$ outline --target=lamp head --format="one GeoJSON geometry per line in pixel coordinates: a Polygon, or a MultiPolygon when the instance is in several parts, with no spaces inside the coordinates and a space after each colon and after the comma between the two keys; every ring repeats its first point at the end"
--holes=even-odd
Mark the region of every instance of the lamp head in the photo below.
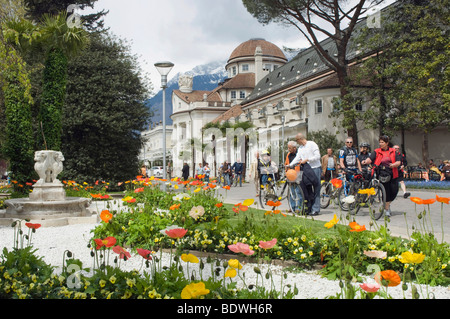
{"type": "Polygon", "coordinates": [[[168,74],[172,69],[174,65],[172,62],[166,61],[161,61],[163,62],[158,62],[154,64],[161,76],[161,87],[165,88],[167,85],[167,76],[168,74]]]}

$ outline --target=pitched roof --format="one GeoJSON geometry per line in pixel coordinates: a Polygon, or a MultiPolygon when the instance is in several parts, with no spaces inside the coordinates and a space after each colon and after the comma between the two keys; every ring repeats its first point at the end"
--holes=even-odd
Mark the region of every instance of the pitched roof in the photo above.
{"type": "Polygon", "coordinates": [[[220,115],[211,122],[215,123],[219,123],[222,121],[226,121],[230,119],[231,118],[236,117],[242,114],[243,113],[241,105],[237,104],[222,114],[220,115]]]}
{"type": "Polygon", "coordinates": [[[253,73],[240,73],[235,76],[231,78],[226,80],[220,88],[231,89],[243,89],[248,88],[253,89],[255,86],[255,74],[253,73]]]}
{"type": "Polygon", "coordinates": [[[202,101],[204,100],[204,94],[207,94],[207,101],[210,102],[222,102],[222,100],[220,96],[217,92],[213,91],[195,90],[189,93],[185,93],[180,91],[181,90],[173,90],[173,93],[177,95],[180,98],[187,103],[202,101]]]}

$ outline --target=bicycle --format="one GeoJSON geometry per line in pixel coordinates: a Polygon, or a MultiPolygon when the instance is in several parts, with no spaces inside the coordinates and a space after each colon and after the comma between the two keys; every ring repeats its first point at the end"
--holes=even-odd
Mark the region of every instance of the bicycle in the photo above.
{"type": "Polygon", "coordinates": [[[274,173],[271,173],[265,185],[261,185],[260,197],[259,198],[261,206],[264,210],[267,205],[268,201],[274,201],[272,202],[280,201],[280,202],[287,198],[288,201],[288,205],[291,212],[302,215],[305,211],[304,194],[299,182],[292,182],[287,179],[285,174],[277,181],[274,173]],[[281,188],[280,184],[284,184],[281,188]]]}
{"type": "MultiPolygon", "coordinates": [[[[330,181],[326,182],[323,183],[321,187],[320,194],[320,205],[321,209],[324,209],[328,207],[332,199],[334,201],[336,205],[339,205],[338,198],[338,193],[340,188],[333,185],[333,184],[330,179],[330,181]]],[[[337,178],[334,179],[341,180],[342,184],[344,184],[344,176],[343,174],[339,174],[337,178]]]]}
{"type": "Polygon", "coordinates": [[[359,205],[356,205],[356,200],[358,191],[361,187],[361,183],[363,182],[363,178],[362,174],[358,171],[359,172],[354,172],[347,169],[343,169],[347,176],[343,176],[343,181],[342,186],[339,190],[337,195],[340,208],[345,211],[349,211],[352,214],[356,214],[357,211],[355,211],[359,205]],[[349,178],[345,177],[348,176],[349,178]]]}
{"type": "Polygon", "coordinates": [[[353,215],[357,214],[360,208],[365,206],[369,207],[369,213],[372,219],[379,220],[384,213],[386,201],[386,192],[384,187],[375,175],[378,175],[378,171],[379,167],[375,166],[374,170],[377,174],[373,174],[372,178],[368,184],[366,184],[364,179],[360,179],[357,184],[354,184],[355,190],[354,197],[355,201],[350,206],[349,212],[353,215]],[[360,192],[360,190],[370,190],[366,192],[360,192]]]}

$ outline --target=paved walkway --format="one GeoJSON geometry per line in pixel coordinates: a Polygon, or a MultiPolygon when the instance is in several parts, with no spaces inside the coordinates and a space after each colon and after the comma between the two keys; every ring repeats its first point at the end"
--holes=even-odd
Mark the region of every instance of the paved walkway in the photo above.
{"type": "MultiPolygon", "coordinates": [[[[443,222],[441,222],[441,203],[436,202],[429,207],[433,226],[431,226],[427,205],[417,205],[409,199],[404,199],[400,190],[398,197],[391,203],[391,211],[392,215],[387,225],[392,235],[405,238],[409,238],[414,229],[424,232],[423,220],[426,220],[426,232],[434,231],[435,236],[440,243],[442,239],[442,233],[444,233],[444,240],[450,243],[450,205],[443,204],[443,222]],[[427,214],[425,219],[419,220],[416,216],[426,208],[427,214]]],[[[254,198],[259,208],[259,199],[255,195],[255,188],[253,183],[244,183],[242,187],[231,187],[231,190],[220,189],[219,193],[225,203],[236,204],[250,198],[254,198]]],[[[446,197],[450,197],[450,191],[420,190],[413,190],[407,190],[414,196],[424,199],[436,198],[436,195],[446,197]]],[[[335,213],[339,217],[341,213],[340,209],[333,204],[327,208],[321,210],[319,215],[314,217],[315,220],[328,221],[332,219],[335,213]]],[[[354,218],[358,224],[365,225],[368,230],[369,224],[371,220],[368,209],[363,207],[354,218]]],[[[288,210],[288,205],[285,199],[280,207],[282,211],[288,210]]],[[[376,223],[379,225],[384,225],[384,220],[382,216],[376,223]]],[[[313,218],[309,216],[305,218],[313,218]]]]}

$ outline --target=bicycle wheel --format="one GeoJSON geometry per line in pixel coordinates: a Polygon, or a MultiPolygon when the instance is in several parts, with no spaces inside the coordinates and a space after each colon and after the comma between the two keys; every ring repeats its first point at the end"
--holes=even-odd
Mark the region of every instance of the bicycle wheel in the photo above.
{"type": "Polygon", "coordinates": [[[365,200],[365,195],[363,194],[359,194],[358,191],[360,188],[358,183],[353,182],[350,186],[349,195],[353,195],[354,199],[354,201],[350,203],[348,203],[348,209],[350,214],[352,215],[356,215],[363,204],[365,200]]]}
{"type": "Polygon", "coordinates": [[[348,211],[348,205],[344,200],[348,195],[349,192],[347,186],[344,186],[340,188],[338,192],[337,197],[340,209],[344,211],[348,211]]]}
{"type": "Polygon", "coordinates": [[[262,209],[266,209],[271,207],[267,205],[268,200],[269,201],[273,201],[274,202],[278,201],[278,198],[276,186],[270,182],[268,182],[268,183],[262,186],[261,186],[259,199],[260,203],[262,209]]]}
{"type": "Polygon", "coordinates": [[[287,198],[290,210],[295,214],[300,215],[304,215],[305,209],[305,207],[304,194],[302,189],[298,183],[292,183],[292,185],[290,184],[288,188],[288,194],[287,198]]]}
{"type": "Polygon", "coordinates": [[[331,198],[331,195],[333,191],[333,186],[330,182],[326,182],[322,184],[320,191],[320,207],[323,209],[327,208],[329,206],[331,198]]]}
{"type": "Polygon", "coordinates": [[[369,207],[370,214],[373,219],[378,220],[384,214],[386,201],[386,192],[384,187],[381,183],[377,183],[374,185],[375,195],[371,195],[369,201],[370,206],[369,207]]]}
{"type": "Polygon", "coordinates": [[[356,214],[357,210],[356,209],[356,204],[357,200],[359,200],[357,195],[358,189],[357,185],[353,182],[348,182],[347,184],[340,188],[338,193],[339,205],[342,210],[347,211],[352,214],[356,214]]]}

